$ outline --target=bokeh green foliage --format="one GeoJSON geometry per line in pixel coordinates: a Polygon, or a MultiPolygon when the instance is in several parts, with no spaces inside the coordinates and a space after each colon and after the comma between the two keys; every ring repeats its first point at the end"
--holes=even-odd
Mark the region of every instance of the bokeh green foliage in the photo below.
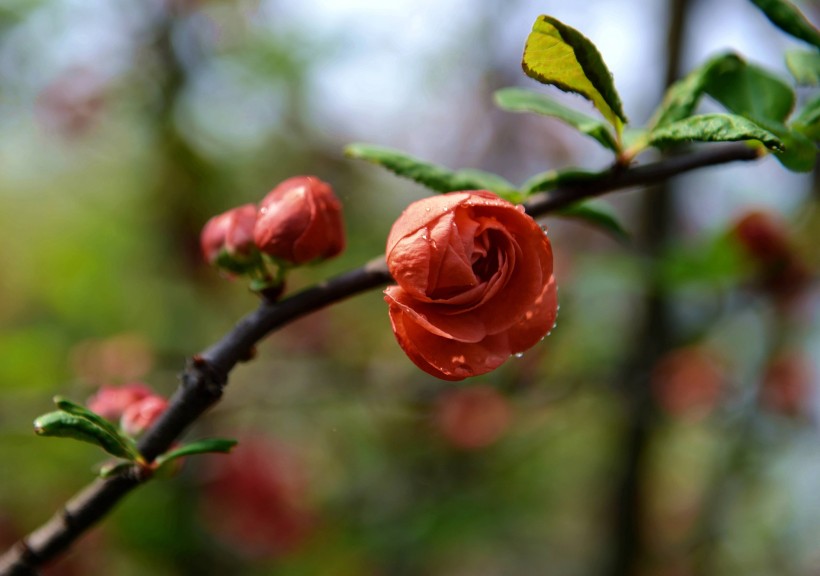
{"type": "MultiPolygon", "coordinates": [[[[459,389],[418,372],[394,342],[381,295],[374,291],[294,323],[260,344],[256,359],[233,372],[224,400],[198,424],[190,436],[263,437],[290,447],[308,481],[307,504],[317,523],[301,546],[288,553],[255,558],[220,541],[201,513],[209,466],[192,458],[174,479],[153,481],[130,496],[54,573],[179,574],[594,574],[603,571],[613,545],[613,481],[624,468],[622,432],[629,417],[622,381],[639,334],[648,277],[658,274],[675,307],[680,345],[703,343],[722,353],[731,367],[717,407],[706,415],[660,413],[650,449],[647,530],[653,534],[651,566],[675,568],[692,562],[691,546],[715,574],[758,573],[806,574],[815,554],[812,536],[820,534],[820,510],[805,501],[807,488],[795,485],[795,470],[816,479],[814,433],[804,420],[766,413],[755,403],[756,389],[776,337],[807,348],[816,335],[812,326],[799,322],[784,335],[780,304],[744,287],[749,271],[727,239],[725,220],[668,247],[660,264],[577,223],[546,219],[555,251],[561,308],[556,329],[542,344],[475,383],[498,389],[513,414],[503,436],[483,449],[465,450],[443,434],[436,412],[442,392],[459,389]]],[[[279,181],[297,174],[314,174],[331,183],[345,206],[349,246],[340,259],[296,272],[288,279],[291,291],[361,264],[381,252],[390,224],[404,205],[427,192],[343,157],[343,145],[354,138],[318,123],[323,104],[311,98],[310,84],[340,45],[294,23],[260,24],[247,16],[243,2],[169,2],[162,4],[126,3],[127,15],[142,24],[126,63],[100,78],[82,71],[33,66],[0,67],[0,197],[0,419],[0,535],[5,543],[37,526],[92,477],[100,453],[81,444],[33,437],[30,421],[50,408],[54,393],[82,400],[99,385],[142,378],[163,394],[171,394],[184,359],[216,340],[258,302],[242,283],[226,280],[202,264],[197,245],[199,228],[212,215],[242,203],[257,201],[279,181]],[[132,348],[104,347],[124,335],[135,338],[149,361],[134,367],[132,348]],[[76,82],[85,98],[64,100],[76,82]]],[[[56,0],[45,0],[0,7],[0,54],[35,62],[60,45],[60,18],[56,0]]],[[[538,157],[541,176],[525,192],[541,190],[595,171],[564,171],[566,160],[538,157]]],[[[639,228],[629,203],[618,203],[619,221],[601,227],[613,232],[639,228]]],[[[817,245],[808,208],[795,233],[798,244],[817,245]]],[[[491,188],[507,184],[474,171],[456,174],[491,188]]],[[[590,131],[612,149],[615,138],[594,122],[590,131]]],[[[503,84],[475,94],[485,104],[503,84]]],[[[529,121],[527,135],[553,127],[529,121]]],[[[518,183],[530,175],[501,171],[518,183]]],[[[470,126],[452,126],[468,139],[470,126]]],[[[481,45],[471,31],[463,42],[481,45]]]]}

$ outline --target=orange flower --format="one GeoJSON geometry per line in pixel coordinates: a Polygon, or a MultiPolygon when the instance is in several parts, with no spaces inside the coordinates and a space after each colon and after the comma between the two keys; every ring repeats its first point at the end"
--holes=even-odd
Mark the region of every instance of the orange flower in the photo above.
{"type": "Polygon", "coordinates": [[[253,237],[259,250],[275,258],[294,264],[303,264],[314,260],[334,257],[344,249],[345,241],[341,210],[341,205],[328,184],[314,177],[304,176],[288,179],[276,186],[261,202],[253,237]]]}
{"type": "Polygon", "coordinates": [[[427,198],[410,205],[394,224],[388,238],[386,251],[389,270],[398,284],[385,290],[393,330],[400,345],[411,360],[423,370],[444,380],[459,380],[493,371],[512,354],[522,352],[537,343],[553,327],[557,311],[557,298],[551,245],[542,229],[523,210],[487,191],[465,191],[427,198]]]}

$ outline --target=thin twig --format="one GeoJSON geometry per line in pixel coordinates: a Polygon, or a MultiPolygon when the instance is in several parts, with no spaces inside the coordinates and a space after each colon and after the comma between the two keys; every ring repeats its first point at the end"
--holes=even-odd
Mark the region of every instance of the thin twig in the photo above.
{"type": "MultiPolygon", "coordinates": [[[[169,402],[169,407],[139,442],[139,449],[147,461],[151,462],[170,447],[173,442],[212,405],[219,401],[231,370],[240,362],[250,357],[255,345],[272,332],[296,319],[347,298],[387,284],[392,281],[383,256],[379,256],[362,267],[332,278],[276,303],[264,303],[256,310],[245,317],[222,339],[202,353],[192,357],[180,377],[181,383],[169,402]]],[[[0,558],[0,576],[16,576],[36,574],[37,567],[53,559],[102,518],[128,493],[147,479],[136,466],[106,479],[97,479],[73,498],[45,524],[17,543],[0,558]]],[[[696,169],[736,161],[750,161],[758,158],[758,152],[745,145],[714,146],[689,154],[634,168],[614,167],[597,179],[535,195],[525,205],[527,212],[534,217],[543,216],[577,201],[615,191],[653,183],[696,169]]]]}

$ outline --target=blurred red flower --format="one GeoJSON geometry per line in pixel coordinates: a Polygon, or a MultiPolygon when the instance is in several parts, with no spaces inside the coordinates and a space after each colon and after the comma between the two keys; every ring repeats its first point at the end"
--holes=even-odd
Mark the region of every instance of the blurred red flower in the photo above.
{"type": "Polygon", "coordinates": [[[651,372],[650,385],[660,407],[673,416],[698,419],[709,414],[718,404],[726,386],[724,370],[717,355],[705,347],[695,345],[674,350],[668,353],[658,361],[651,372]]]}
{"type": "Polygon", "coordinates": [[[246,556],[263,558],[280,556],[298,548],[311,532],[315,522],[306,505],[307,485],[302,465],[289,450],[278,444],[258,437],[242,439],[230,455],[210,458],[208,479],[204,486],[201,507],[208,530],[219,539],[246,556]]]}
{"type": "Polygon", "coordinates": [[[496,442],[507,429],[511,418],[511,410],[507,399],[496,390],[488,386],[475,386],[473,387],[447,391],[438,398],[435,407],[435,424],[444,438],[455,447],[468,450],[484,448],[496,442]]]}

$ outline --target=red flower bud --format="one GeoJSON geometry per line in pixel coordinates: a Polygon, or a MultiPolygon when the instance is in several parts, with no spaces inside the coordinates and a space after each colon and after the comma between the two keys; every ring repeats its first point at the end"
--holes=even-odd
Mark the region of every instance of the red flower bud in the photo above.
{"type": "Polygon", "coordinates": [[[345,241],[340,203],[329,185],[315,177],[305,176],[287,179],[273,189],[261,202],[254,232],[254,239],[259,250],[275,258],[294,264],[303,264],[314,260],[334,257],[344,249],[345,241]]]}
{"type": "Polygon", "coordinates": [[[123,413],[120,423],[121,428],[128,434],[134,436],[139,435],[155,422],[160,415],[164,412],[169,402],[163,397],[156,395],[151,395],[129,406],[123,413]]]}
{"type": "Polygon", "coordinates": [[[803,415],[807,412],[812,389],[813,371],[807,358],[796,350],[781,353],[772,359],[766,368],[760,391],[760,400],[763,406],[770,411],[788,417],[797,417],[803,415]]]}
{"type": "Polygon", "coordinates": [[[734,235],[748,254],[762,264],[767,265],[788,258],[790,254],[789,237],[785,223],[769,213],[760,211],[754,211],[746,214],[734,225],[733,230],[734,235]]]}
{"type": "Polygon", "coordinates": [[[781,301],[788,301],[802,292],[811,280],[811,274],[792,245],[790,234],[786,223],[773,214],[756,211],[744,215],[732,228],[733,234],[753,264],[757,283],[762,290],[781,301]]]}
{"type": "Polygon", "coordinates": [[[90,410],[100,415],[109,420],[116,421],[121,417],[128,407],[152,395],[152,391],[147,385],[135,382],[121,386],[102,386],[95,395],[90,398],[87,403],[90,410]]]}
{"type": "Polygon", "coordinates": [[[695,421],[705,417],[717,407],[726,388],[726,377],[722,359],[713,350],[697,345],[693,345],[668,352],[653,367],[650,379],[652,390],[660,407],[671,415],[695,421]]]}
{"type": "Polygon", "coordinates": [[[253,241],[253,233],[257,215],[256,205],[250,204],[245,204],[210,219],[203,228],[201,236],[201,247],[204,258],[210,264],[214,264],[235,272],[242,272],[254,261],[255,253],[255,247],[253,241]]]}

